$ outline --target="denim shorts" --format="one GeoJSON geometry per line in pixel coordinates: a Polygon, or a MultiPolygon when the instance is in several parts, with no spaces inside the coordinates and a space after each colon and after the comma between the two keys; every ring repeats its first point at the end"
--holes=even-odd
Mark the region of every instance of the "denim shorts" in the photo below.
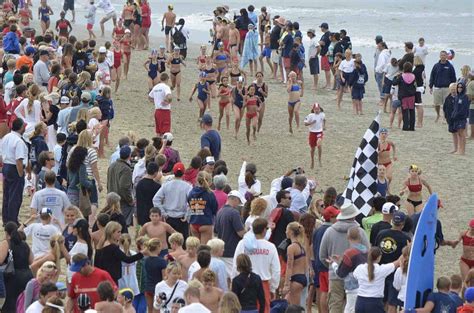
{"type": "Polygon", "coordinates": [[[401,101],[397,99],[398,100],[393,100],[392,103],[392,109],[396,109],[401,108],[401,101]]]}

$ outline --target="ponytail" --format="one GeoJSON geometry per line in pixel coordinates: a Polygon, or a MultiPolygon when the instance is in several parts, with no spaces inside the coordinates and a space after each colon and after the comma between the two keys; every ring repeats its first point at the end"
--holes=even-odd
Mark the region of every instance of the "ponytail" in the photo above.
{"type": "Polygon", "coordinates": [[[248,171],[245,174],[245,182],[248,188],[252,188],[250,187],[256,182],[254,176],[254,174],[248,171]]]}
{"type": "Polygon", "coordinates": [[[207,191],[211,191],[209,183],[210,178],[210,174],[204,171],[200,171],[198,174],[197,178],[197,182],[199,186],[203,188],[207,191]]]}
{"type": "Polygon", "coordinates": [[[120,243],[123,249],[123,252],[127,255],[129,256],[130,254],[130,250],[131,238],[129,234],[123,233],[125,234],[122,234],[120,239],[120,243]]]}
{"type": "Polygon", "coordinates": [[[28,97],[27,112],[28,114],[32,112],[33,108],[34,101],[36,100],[39,92],[40,91],[38,85],[34,84],[30,86],[30,87],[28,90],[28,97]]]}
{"type": "Polygon", "coordinates": [[[376,247],[372,247],[369,252],[367,263],[368,264],[367,268],[368,272],[368,281],[370,282],[374,280],[374,264],[381,255],[381,251],[380,248],[376,247]]]}
{"type": "Polygon", "coordinates": [[[61,235],[55,235],[51,238],[50,243],[54,257],[54,261],[56,265],[57,269],[60,269],[60,265],[61,254],[60,245],[63,244],[64,244],[64,237],[61,235]]]}
{"type": "Polygon", "coordinates": [[[13,222],[9,222],[5,225],[4,230],[9,236],[10,238],[10,244],[17,245],[18,245],[23,241],[19,232],[17,224],[13,222]]]}

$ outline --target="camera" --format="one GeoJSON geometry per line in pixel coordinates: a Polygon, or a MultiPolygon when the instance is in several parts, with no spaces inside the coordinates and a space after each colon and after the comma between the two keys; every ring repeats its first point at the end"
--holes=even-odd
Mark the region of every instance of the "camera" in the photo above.
{"type": "Polygon", "coordinates": [[[160,292],[162,293],[158,293],[160,294],[158,295],[160,300],[162,301],[166,301],[167,300],[167,296],[164,292],[160,292]]]}

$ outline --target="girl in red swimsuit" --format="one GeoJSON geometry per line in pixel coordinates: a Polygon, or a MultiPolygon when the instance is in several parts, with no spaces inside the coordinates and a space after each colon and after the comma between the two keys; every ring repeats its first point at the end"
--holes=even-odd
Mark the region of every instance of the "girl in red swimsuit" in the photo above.
{"type": "Polygon", "coordinates": [[[217,129],[220,130],[221,122],[222,119],[225,111],[226,121],[226,127],[227,131],[229,129],[230,119],[230,106],[232,89],[230,85],[229,84],[229,79],[227,76],[223,76],[222,78],[221,76],[221,83],[218,89],[218,96],[220,97],[219,104],[219,118],[218,125],[217,129]]]}
{"type": "Polygon", "coordinates": [[[124,74],[126,80],[128,75],[129,70],[129,66],[130,62],[132,45],[131,32],[129,29],[125,29],[125,34],[121,40],[120,40],[122,51],[125,57],[124,60],[124,74]]]}
{"type": "Polygon", "coordinates": [[[125,29],[123,26],[123,20],[120,18],[117,23],[117,26],[113,28],[112,34],[112,38],[119,41],[122,39],[125,34],[125,29]]]}
{"type": "Polygon", "coordinates": [[[207,51],[207,47],[206,45],[202,45],[200,48],[200,54],[197,58],[197,62],[196,62],[199,71],[203,71],[206,67],[206,63],[207,57],[206,53],[207,51]]]}
{"type": "Polygon", "coordinates": [[[250,126],[252,126],[253,134],[253,138],[256,142],[256,133],[258,122],[258,111],[259,107],[258,106],[260,101],[259,97],[255,94],[256,90],[255,89],[255,85],[250,85],[247,90],[247,95],[245,96],[244,105],[243,107],[247,109],[246,116],[246,136],[248,144],[250,145],[250,126]]]}
{"type": "Polygon", "coordinates": [[[121,73],[122,53],[121,47],[119,41],[114,41],[113,46],[114,44],[113,55],[114,62],[113,64],[112,79],[115,83],[115,91],[116,93],[119,87],[121,77],[121,73]]]}
{"type": "Polygon", "coordinates": [[[464,281],[469,271],[469,270],[474,268],[474,218],[469,221],[469,230],[463,231],[460,235],[458,242],[462,241],[463,247],[463,253],[460,260],[460,269],[462,278],[464,281]]]}
{"type": "Polygon", "coordinates": [[[378,164],[385,166],[386,170],[386,176],[390,184],[393,176],[392,160],[397,162],[396,152],[396,148],[393,142],[387,139],[388,135],[388,131],[385,127],[380,130],[380,136],[378,148],[379,153],[378,156],[378,164]],[[393,160],[391,157],[391,151],[393,154],[393,160]]]}
{"type": "Polygon", "coordinates": [[[407,211],[410,216],[417,212],[421,211],[423,202],[422,197],[422,192],[423,184],[428,190],[430,195],[432,194],[432,190],[430,186],[427,181],[420,177],[421,175],[421,169],[419,169],[417,165],[412,164],[409,169],[409,176],[404,183],[405,187],[401,190],[400,195],[401,197],[407,190],[408,192],[407,201],[406,205],[407,211]]]}

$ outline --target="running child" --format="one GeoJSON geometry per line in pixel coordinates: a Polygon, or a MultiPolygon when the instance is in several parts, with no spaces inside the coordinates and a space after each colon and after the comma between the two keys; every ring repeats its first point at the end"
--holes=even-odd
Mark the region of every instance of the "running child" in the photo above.
{"type": "Polygon", "coordinates": [[[267,25],[263,27],[265,30],[263,36],[264,36],[264,40],[262,44],[259,44],[263,46],[263,49],[259,58],[261,68],[261,72],[264,73],[264,64],[263,60],[265,59],[265,60],[270,68],[271,72],[273,72],[273,66],[271,60],[270,36],[270,31],[269,33],[271,26],[267,25]]]}
{"type": "Polygon", "coordinates": [[[386,167],[382,164],[378,164],[377,169],[377,177],[376,181],[377,185],[377,192],[380,196],[385,198],[389,193],[389,185],[390,181],[387,179],[386,174],[386,167]]]}
{"type": "Polygon", "coordinates": [[[309,126],[309,144],[310,148],[311,164],[310,168],[314,170],[314,157],[315,149],[317,146],[318,152],[318,160],[320,168],[322,165],[321,159],[322,155],[322,150],[323,132],[325,129],[326,122],[325,118],[325,114],[319,104],[320,103],[314,103],[312,107],[311,113],[305,117],[304,122],[305,126],[309,126]]]}
{"type": "Polygon", "coordinates": [[[200,50],[200,54],[197,58],[196,62],[199,71],[203,71],[205,69],[206,65],[207,55],[206,56],[207,50],[207,46],[205,45],[201,45],[200,50]]]}
{"type": "Polygon", "coordinates": [[[246,108],[247,112],[246,113],[246,137],[249,146],[250,144],[250,126],[252,126],[253,134],[253,138],[256,142],[256,133],[258,122],[258,113],[260,98],[255,94],[256,90],[254,85],[250,85],[247,90],[247,96],[246,94],[243,108],[246,108]]]}
{"type": "Polygon", "coordinates": [[[162,217],[160,209],[155,207],[150,209],[150,222],[145,223],[141,229],[140,228],[139,236],[146,236],[150,238],[159,238],[161,245],[161,250],[158,256],[165,257],[168,253],[168,244],[166,238],[167,234],[171,234],[176,232],[167,222],[162,221],[162,217]]]}
{"type": "Polygon", "coordinates": [[[221,77],[221,84],[219,85],[218,92],[218,96],[220,97],[219,104],[219,121],[218,123],[217,130],[220,130],[221,125],[221,121],[223,117],[224,112],[225,110],[226,120],[226,127],[227,131],[229,129],[230,115],[230,109],[231,97],[232,89],[229,84],[229,80],[228,76],[225,76],[221,77]]]}
{"type": "Polygon", "coordinates": [[[117,23],[117,25],[113,28],[112,32],[112,36],[113,40],[115,40],[120,41],[123,37],[125,34],[125,27],[123,27],[123,20],[120,18],[117,23]]]}
{"type": "Polygon", "coordinates": [[[49,29],[50,25],[50,16],[54,14],[54,13],[51,8],[47,3],[47,0],[41,0],[40,5],[38,8],[38,19],[40,19],[41,23],[40,23],[42,31],[43,36],[48,29],[49,29]]]}
{"type": "Polygon", "coordinates": [[[158,70],[160,74],[166,71],[166,64],[167,60],[166,49],[164,45],[160,45],[159,50],[157,57],[159,64],[158,70]]]}
{"type": "Polygon", "coordinates": [[[235,119],[235,131],[234,138],[237,139],[237,137],[240,127],[241,121],[243,116],[244,110],[243,111],[244,98],[246,94],[246,89],[244,85],[244,77],[239,77],[237,84],[233,89],[232,91],[233,107],[235,119]]]}
{"type": "Polygon", "coordinates": [[[304,86],[301,81],[297,80],[297,74],[292,70],[288,75],[287,87],[287,91],[289,95],[288,102],[288,112],[289,132],[293,135],[292,122],[294,117],[296,124],[297,128],[299,128],[300,121],[299,116],[299,111],[301,103],[300,100],[303,95],[304,91],[304,86]]]}
{"type": "Polygon", "coordinates": [[[170,69],[170,75],[172,87],[171,86],[172,91],[175,87],[177,91],[176,96],[177,94],[177,101],[180,101],[181,83],[181,65],[186,66],[182,56],[180,54],[180,49],[179,47],[175,47],[172,54],[168,59],[167,64],[169,65],[170,69]]]}
{"type": "Polygon", "coordinates": [[[125,57],[124,60],[124,75],[126,80],[128,76],[130,62],[131,56],[131,48],[132,50],[131,44],[132,40],[131,35],[131,31],[128,29],[126,29],[123,38],[120,40],[121,46],[122,51],[125,57]]]}
{"type": "Polygon", "coordinates": [[[152,49],[150,56],[144,64],[144,67],[148,74],[148,83],[149,91],[157,84],[159,83],[158,72],[160,66],[160,62],[158,60],[158,52],[156,49],[152,49]]]}
{"type": "Polygon", "coordinates": [[[122,57],[123,53],[120,46],[120,42],[116,40],[113,43],[113,62],[112,79],[115,83],[115,87],[114,89],[117,93],[120,83],[122,71],[121,69],[122,61],[122,57]]]}
{"type": "Polygon", "coordinates": [[[468,226],[468,230],[461,233],[458,242],[462,242],[463,249],[463,253],[460,262],[460,269],[463,280],[467,277],[469,271],[474,268],[474,218],[470,220],[468,226]]]}
{"type": "Polygon", "coordinates": [[[206,79],[207,79],[207,75],[205,72],[201,72],[199,76],[199,82],[195,84],[195,85],[190,96],[189,101],[192,102],[193,98],[193,96],[197,89],[198,93],[197,100],[199,108],[199,120],[200,120],[204,113],[206,109],[206,107],[209,101],[209,97],[210,93],[209,88],[209,84],[206,79]]]}
{"type": "Polygon", "coordinates": [[[85,17],[87,20],[86,28],[88,32],[89,36],[89,39],[95,39],[96,37],[95,33],[93,31],[94,23],[95,25],[96,13],[97,8],[94,4],[94,0],[90,0],[87,15],[86,13],[85,17]]]}

